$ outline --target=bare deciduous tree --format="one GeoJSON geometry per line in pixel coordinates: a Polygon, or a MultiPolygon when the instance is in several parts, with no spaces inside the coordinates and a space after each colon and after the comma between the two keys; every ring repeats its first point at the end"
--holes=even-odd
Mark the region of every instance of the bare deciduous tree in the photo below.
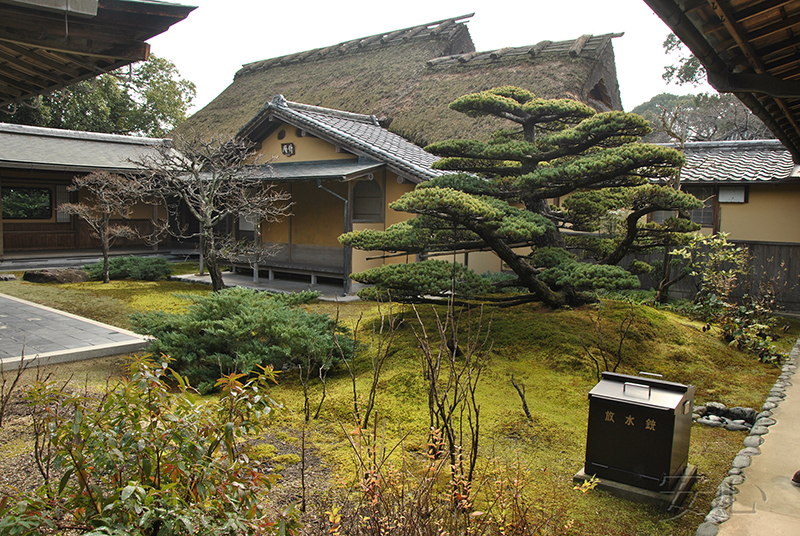
{"type": "Polygon", "coordinates": [[[103,257],[103,283],[109,283],[109,250],[117,238],[133,238],[138,235],[131,226],[113,222],[112,217],[129,218],[134,204],[143,198],[142,184],[135,179],[102,171],[97,171],[87,175],[74,177],[70,191],[84,190],[88,195],[87,200],[83,202],[61,204],[58,208],[63,212],[77,216],[91,228],[93,236],[99,238],[103,257]]]}
{"type": "Polygon", "coordinates": [[[210,275],[214,292],[223,289],[221,264],[233,256],[262,257],[270,254],[269,248],[232,239],[219,233],[218,226],[227,219],[240,218],[257,224],[276,222],[289,213],[289,195],[275,190],[272,184],[265,182],[254,171],[265,167],[256,167],[255,154],[249,142],[234,138],[225,140],[178,137],[174,139],[172,146],[159,146],[156,154],[145,155],[134,161],[139,167],[149,194],[169,208],[170,217],[175,218],[181,205],[199,222],[199,231],[190,233],[186,229],[161,223],[161,227],[180,239],[200,238],[203,257],[210,275]]]}

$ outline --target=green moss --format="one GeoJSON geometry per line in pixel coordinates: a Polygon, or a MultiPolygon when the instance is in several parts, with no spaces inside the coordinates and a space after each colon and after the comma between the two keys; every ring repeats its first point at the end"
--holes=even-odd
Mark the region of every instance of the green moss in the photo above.
{"type": "Polygon", "coordinates": [[[277,448],[272,444],[264,442],[250,446],[250,456],[259,459],[266,460],[270,460],[274,459],[277,453],[277,448]]]}
{"type": "Polygon", "coordinates": [[[285,454],[272,457],[273,461],[283,465],[291,465],[295,464],[300,463],[301,459],[300,455],[294,454],[285,454]]]}

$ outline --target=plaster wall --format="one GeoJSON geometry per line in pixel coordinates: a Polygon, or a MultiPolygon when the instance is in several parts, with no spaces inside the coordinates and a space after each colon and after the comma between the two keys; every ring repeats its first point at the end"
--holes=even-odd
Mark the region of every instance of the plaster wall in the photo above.
{"type": "Polygon", "coordinates": [[[262,146],[257,152],[260,163],[285,163],[309,161],[357,159],[357,157],[351,153],[336,151],[336,146],[324,140],[309,135],[299,136],[299,129],[289,124],[282,124],[278,129],[262,142],[262,146]],[[294,144],[294,156],[283,155],[282,144],[294,144]],[[285,133],[283,139],[278,139],[281,132],[285,133]]]}
{"type": "Polygon", "coordinates": [[[747,203],[720,203],[720,232],[729,233],[730,240],[791,243],[800,243],[800,184],[750,187],[747,203]]]}

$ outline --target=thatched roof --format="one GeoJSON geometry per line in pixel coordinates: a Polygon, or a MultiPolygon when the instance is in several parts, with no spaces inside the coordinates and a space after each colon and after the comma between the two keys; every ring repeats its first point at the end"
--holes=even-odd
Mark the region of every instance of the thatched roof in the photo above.
{"type": "Polygon", "coordinates": [[[236,75],[232,84],[207,106],[189,118],[179,129],[184,132],[191,130],[199,134],[225,136],[236,134],[275,94],[283,94],[288,100],[358,113],[371,114],[384,119],[390,130],[420,145],[455,137],[487,137],[501,125],[489,119],[475,120],[448,109],[449,103],[464,94],[502,85],[515,85],[531,90],[539,96],[554,98],[576,98],[600,110],[621,109],[611,38],[621,35],[583,36],[575,40],[558,42],[542,42],[536,45],[477,53],[464,22],[471,14],[350,41],[332,46],[245,65],[236,75]]]}

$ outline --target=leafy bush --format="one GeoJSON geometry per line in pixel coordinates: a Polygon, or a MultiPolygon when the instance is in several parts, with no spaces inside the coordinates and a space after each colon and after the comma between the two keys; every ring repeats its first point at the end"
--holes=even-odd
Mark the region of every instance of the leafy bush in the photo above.
{"type": "Polygon", "coordinates": [[[747,350],[758,356],[762,362],[780,362],[785,356],[772,344],[773,336],[772,331],[776,321],[773,314],[778,307],[776,292],[769,285],[765,285],[754,294],[744,294],[739,303],[735,303],[732,293],[740,284],[740,279],[750,271],[750,257],[747,249],[728,242],[726,234],[722,233],[708,237],[697,237],[678,253],[690,261],[691,275],[700,277],[700,288],[689,311],[691,315],[707,323],[708,327],[715,325],[719,327],[726,342],[740,350],[747,350]]]}
{"type": "Polygon", "coordinates": [[[35,459],[46,483],[33,493],[5,493],[0,502],[0,533],[21,535],[46,534],[129,535],[140,536],[183,535],[292,534],[297,525],[294,519],[270,520],[262,508],[261,493],[270,488],[275,477],[266,474],[246,456],[245,434],[260,431],[262,419],[275,406],[265,390],[277,374],[267,367],[244,384],[238,374],[219,379],[221,394],[218,405],[196,397],[184,378],[169,369],[167,360],[156,364],[150,357],[134,358],[130,368],[130,376],[105,393],[101,399],[84,394],[79,396],[54,381],[37,379],[25,394],[31,407],[36,446],[35,459]]]}
{"type": "MultiPolygon", "coordinates": [[[[169,276],[172,272],[170,264],[166,259],[155,257],[149,257],[129,256],[127,257],[113,257],[109,259],[109,279],[114,280],[127,279],[153,281],[169,276]]],[[[103,280],[103,261],[97,263],[85,266],[84,269],[93,280],[103,280]]]]}
{"type": "Polygon", "coordinates": [[[329,315],[307,312],[297,306],[318,298],[318,293],[272,294],[236,287],[203,296],[182,296],[192,303],[185,312],[176,314],[159,311],[135,314],[130,317],[134,331],[154,337],[151,350],[175,357],[174,368],[184,374],[203,392],[212,391],[216,377],[236,372],[250,372],[260,366],[270,365],[280,368],[310,361],[314,367],[330,368],[336,360],[352,355],[352,344],[348,345],[349,337],[340,337],[344,355],[335,347],[333,337],[335,329],[344,332],[329,315]]]}

